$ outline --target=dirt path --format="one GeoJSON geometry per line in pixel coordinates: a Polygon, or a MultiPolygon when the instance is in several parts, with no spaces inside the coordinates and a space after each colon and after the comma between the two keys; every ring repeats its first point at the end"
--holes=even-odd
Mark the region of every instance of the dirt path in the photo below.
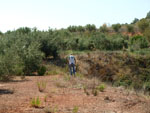
{"type": "Polygon", "coordinates": [[[76,110],[80,113],[149,113],[150,111],[149,107],[146,107],[148,102],[149,101],[144,98],[136,95],[124,90],[123,88],[116,88],[108,86],[106,88],[103,92],[99,92],[97,96],[93,96],[90,89],[89,88],[90,95],[86,95],[81,85],[83,83],[88,82],[85,84],[90,84],[90,80],[86,80],[77,78],[70,78],[72,79],[62,76],[31,76],[33,77],[28,77],[23,81],[19,81],[21,80],[5,83],[0,83],[0,113],[46,113],[46,108],[50,108],[51,110],[55,109],[55,113],[76,113],[75,110],[76,110]],[[35,97],[39,97],[41,102],[40,108],[35,108],[31,106],[31,102],[33,98],[37,98],[35,97]],[[46,88],[43,92],[39,92],[37,84],[40,81],[44,81],[46,84],[46,88]]]}

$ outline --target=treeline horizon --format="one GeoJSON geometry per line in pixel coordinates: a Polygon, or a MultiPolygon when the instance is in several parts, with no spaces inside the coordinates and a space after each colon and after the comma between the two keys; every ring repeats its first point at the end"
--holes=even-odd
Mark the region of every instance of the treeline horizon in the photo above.
{"type": "MultiPolygon", "coordinates": [[[[98,28],[97,28],[95,24],[86,24],[85,26],[81,25],[70,25],[66,28],[59,28],[61,29],[54,28],[50,28],[50,26],[48,30],[38,30],[41,31],[48,31],[49,29],[54,30],[69,30],[71,32],[80,32],[89,31],[93,31],[98,30],[102,32],[132,32],[130,33],[140,32],[142,28],[141,27],[140,25],[136,25],[136,26],[133,25],[140,21],[145,21],[145,19],[150,19],[150,11],[149,11],[146,16],[146,17],[141,19],[135,18],[134,19],[129,25],[128,23],[122,24],[118,23],[110,25],[109,26],[105,23],[98,28]],[[137,28],[134,28],[135,27],[137,28]]],[[[15,31],[19,29],[30,29],[32,32],[35,28],[37,31],[37,27],[34,27],[32,28],[24,26],[25,27],[21,27],[17,29],[12,30],[8,30],[5,32],[0,31],[0,34],[6,34],[4,33],[15,31]]],[[[144,27],[146,26],[143,26],[143,28],[144,27]]]]}
{"type": "Polygon", "coordinates": [[[97,50],[102,51],[128,51],[133,53],[137,53],[144,54],[148,55],[150,50],[150,13],[149,11],[146,17],[140,20],[135,19],[132,24],[123,25],[119,24],[115,24],[109,27],[105,24],[98,29],[97,29],[95,25],[88,24],[85,26],[70,26],[66,29],[62,29],[58,30],[50,29],[46,31],[41,31],[35,28],[32,29],[27,27],[23,27],[12,31],[8,31],[5,33],[0,32],[0,80],[6,80],[10,79],[15,75],[20,75],[24,76],[26,75],[30,75],[34,72],[38,72],[39,69],[43,66],[42,61],[52,55],[54,59],[59,58],[59,56],[62,51],[66,51],[70,50],[75,51],[93,51],[97,50]]]}

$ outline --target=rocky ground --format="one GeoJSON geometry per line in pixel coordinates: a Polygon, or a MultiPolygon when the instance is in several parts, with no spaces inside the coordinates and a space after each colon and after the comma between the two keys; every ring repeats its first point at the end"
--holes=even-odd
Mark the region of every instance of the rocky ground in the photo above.
{"type": "Polygon", "coordinates": [[[0,82],[0,113],[150,113],[149,102],[149,100],[143,96],[139,95],[137,95],[132,91],[125,90],[124,88],[120,87],[118,88],[107,85],[105,85],[106,87],[103,92],[98,92],[96,96],[95,96],[91,93],[92,91],[90,86],[95,85],[102,84],[96,79],[90,79],[82,77],[70,77],[62,75],[58,75],[52,76],[32,76],[28,77],[27,76],[25,80],[21,80],[17,77],[16,80],[9,82],[6,83],[0,82]],[[39,107],[33,107],[31,103],[33,99],[33,98],[37,98],[38,96],[41,103],[39,107]],[[37,83],[41,83],[39,82],[46,83],[46,88],[45,90],[43,86],[43,90],[41,93],[39,90],[37,83]],[[86,84],[87,88],[87,92],[89,92],[88,96],[83,89],[83,88],[86,84]]]}

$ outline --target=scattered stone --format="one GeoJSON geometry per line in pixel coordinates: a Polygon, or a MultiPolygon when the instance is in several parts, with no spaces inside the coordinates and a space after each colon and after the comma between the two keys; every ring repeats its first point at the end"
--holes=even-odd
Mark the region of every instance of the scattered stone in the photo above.
{"type": "Polygon", "coordinates": [[[106,100],[110,100],[108,96],[107,96],[103,99],[106,100]]]}
{"type": "Polygon", "coordinates": [[[115,100],[110,98],[111,97],[106,96],[104,99],[105,101],[110,102],[115,102],[115,100]]]}

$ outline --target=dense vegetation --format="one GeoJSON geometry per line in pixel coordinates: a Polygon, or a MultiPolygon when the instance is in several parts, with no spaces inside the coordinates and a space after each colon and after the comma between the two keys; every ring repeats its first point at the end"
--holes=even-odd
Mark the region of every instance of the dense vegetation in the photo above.
{"type": "Polygon", "coordinates": [[[146,54],[148,53],[150,45],[150,11],[146,17],[140,20],[135,18],[131,24],[120,24],[118,23],[108,27],[106,24],[102,25],[100,28],[96,28],[96,26],[92,24],[88,24],[85,26],[70,26],[66,29],[55,30],[51,29],[47,31],[40,31],[35,28],[32,29],[27,27],[23,27],[13,31],[8,31],[5,33],[0,32],[0,80],[7,80],[16,75],[30,75],[34,72],[39,72],[39,70],[43,66],[42,63],[43,59],[53,56],[54,59],[59,57],[59,53],[62,51],[73,50],[78,51],[82,51],[89,50],[87,51],[104,50],[115,51],[117,50],[122,51],[127,51],[135,53],[146,54]]]}

